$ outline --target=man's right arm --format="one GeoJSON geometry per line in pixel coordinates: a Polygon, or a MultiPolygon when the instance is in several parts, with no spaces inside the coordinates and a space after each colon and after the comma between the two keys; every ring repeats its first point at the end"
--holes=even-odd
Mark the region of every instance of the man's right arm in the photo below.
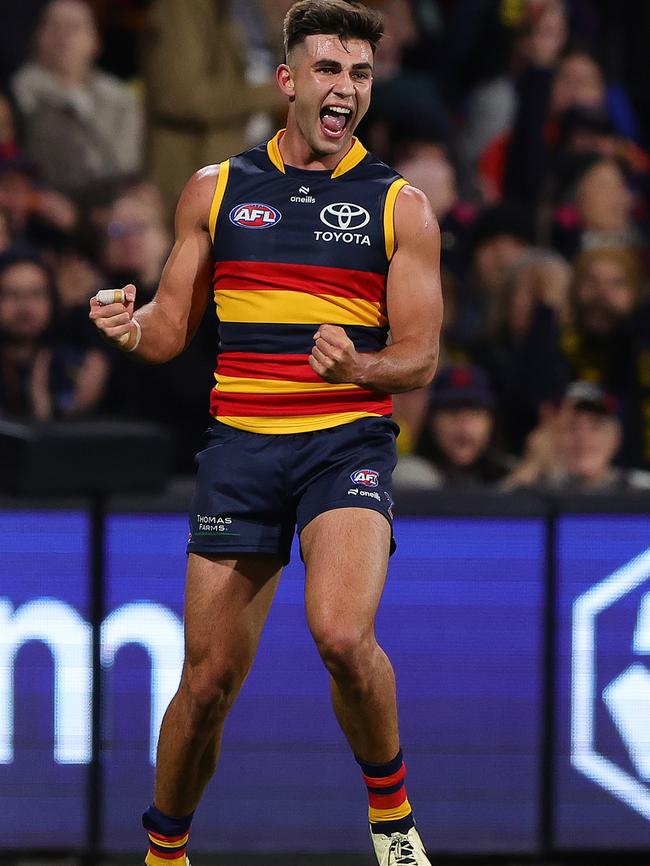
{"type": "Polygon", "coordinates": [[[157,291],[151,302],[134,312],[135,286],[125,286],[127,303],[102,306],[93,298],[90,303],[90,318],[107,339],[125,351],[133,350],[134,357],[144,362],[153,364],[166,362],[181,353],[191,341],[204,313],[210,296],[212,271],[211,242],[208,225],[209,215],[218,175],[218,166],[209,166],[194,174],[184,188],[177,206],[175,221],[175,243],[164,268],[157,291]],[[141,328],[141,339],[134,350],[138,332],[134,319],[141,328]]]}

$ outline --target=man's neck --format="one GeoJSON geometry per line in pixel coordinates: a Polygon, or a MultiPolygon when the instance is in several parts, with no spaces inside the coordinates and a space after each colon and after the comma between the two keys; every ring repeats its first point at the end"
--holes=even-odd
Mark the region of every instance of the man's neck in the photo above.
{"type": "Polygon", "coordinates": [[[287,129],[280,138],[279,147],[283,162],[287,165],[304,170],[334,170],[351,148],[352,142],[334,154],[318,154],[313,152],[296,126],[288,124],[287,129]]]}

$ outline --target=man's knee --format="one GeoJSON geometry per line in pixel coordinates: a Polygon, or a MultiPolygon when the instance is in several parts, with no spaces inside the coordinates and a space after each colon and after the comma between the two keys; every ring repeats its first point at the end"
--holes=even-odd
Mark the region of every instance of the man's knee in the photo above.
{"type": "Polygon", "coordinates": [[[191,722],[196,725],[212,724],[217,723],[223,719],[233,704],[245,677],[246,671],[236,664],[225,662],[206,661],[195,664],[186,663],[179,690],[185,699],[187,711],[191,722]]]}
{"type": "Polygon", "coordinates": [[[362,683],[366,678],[369,665],[371,665],[377,645],[373,633],[353,628],[342,628],[336,624],[331,626],[312,630],[315,642],[320,655],[326,667],[334,679],[343,679],[355,683],[362,683]]]}

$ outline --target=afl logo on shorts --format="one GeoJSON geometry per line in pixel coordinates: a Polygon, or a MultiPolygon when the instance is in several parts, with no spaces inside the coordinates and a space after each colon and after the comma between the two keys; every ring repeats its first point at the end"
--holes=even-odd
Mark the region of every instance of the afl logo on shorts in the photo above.
{"type": "Polygon", "coordinates": [[[230,212],[229,217],[232,224],[245,228],[252,229],[263,229],[268,228],[278,223],[282,217],[281,213],[276,209],[268,205],[257,203],[244,203],[235,206],[230,212]]]}
{"type": "Polygon", "coordinates": [[[365,469],[359,469],[352,473],[350,477],[353,483],[369,487],[377,487],[379,474],[378,472],[372,469],[365,469]]]}

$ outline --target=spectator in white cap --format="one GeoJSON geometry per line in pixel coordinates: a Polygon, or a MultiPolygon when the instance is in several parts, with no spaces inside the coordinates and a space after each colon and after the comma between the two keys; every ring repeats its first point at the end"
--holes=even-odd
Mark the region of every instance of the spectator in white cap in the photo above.
{"type": "Polygon", "coordinates": [[[508,487],[533,485],[549,489],[580,493],[607,493],[650,488],[650,473],[620,468],[614,463],[622,442],[622,431],[617,400],[597,383],[578,381],[570,385],[561,404],[529,438],[527,452],[521,464],[506,482],[508,487]]]}

